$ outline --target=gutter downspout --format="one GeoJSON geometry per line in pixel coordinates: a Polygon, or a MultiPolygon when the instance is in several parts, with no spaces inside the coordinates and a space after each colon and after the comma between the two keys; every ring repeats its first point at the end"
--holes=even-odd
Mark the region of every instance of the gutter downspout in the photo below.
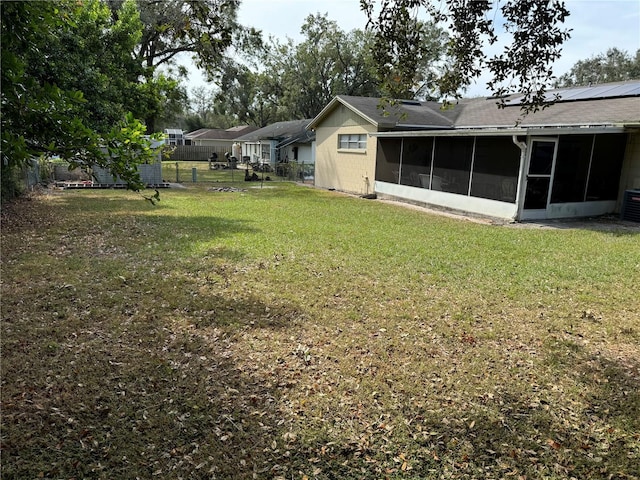
{"type": "Polygon", "coordinates": [[[521,193],[524,187],[525,181],[525,168],[526,160],[527,146],[526,142],[519,141],[517,135],[513,135],[512,140],[515,145],[520,148],[521,152],[520,159],[520,165],[519,178],[517,183],[516,198],[516,202],[517,210],[513,220],[516,221],[520,218],[520,213],[522,210],[524,201],[525,200],[521,199],[522,194],[521,193]]]}

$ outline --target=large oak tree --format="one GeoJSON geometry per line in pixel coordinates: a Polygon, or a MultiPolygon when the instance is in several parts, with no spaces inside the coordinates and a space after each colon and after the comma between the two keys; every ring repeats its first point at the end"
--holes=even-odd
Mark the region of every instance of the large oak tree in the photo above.
{"type": "Polygon", "coordinates": [[[384,81],[383,88],[388,96],[395,99],[399,93],[415,84],[414,73],[419,57],[419,50],[424,43],[424,33],[415,27],[419,12],[427,13],[435,23],[445,26],[450,36],[447,50],[448,60],[444,66],[444,72],[433,82],[443,99],[453,99],[460,97],[466,88],[486,70],[492,75],[487,85],[497,98],[516,91],[524,94],[524,111],[538,110],[545,102],[545,91],[554,79],[551,66],[561,53],[561,45],[569,36],[569,30],[561,26],[569,14],[562,0],[507,0],[500,2],[485,0],[444,0],[438,2],[420,0],[360,0],[362,10],[368,15],[370,28],[375,34],[377,48],[375,48],[377,69],[384,81]],[[487,49],[498,41],[499,34],[508,37],[502,53],[488,54],[487,49]]]}
{"type": "Polygon", "coordinates": [[[63,156],[77,166],[105,165],[136,189],[141,188],[136,168],[136,163],[149,157],[150,152],[142,134],[154,132],[161,119],[182,108],[186,101],[186,94],[180,84],[180,71],[175,62],[180,54],[192,54],[198,65],[212,72],[218,67],[225,52],[233,43],[240,48],[253,41],[259,42],[259,35],[252,30],[241,29],[235,20],[239,0],[158,1],[150,0],[89,0],[82,2],[65,0],[57,2],[2,2],[0,6],[2,17],[2,64],[1,77],[2,99],[2,178],[3,194],[15,193],[14,172],[32,158],[45,154],[63,156]]]}

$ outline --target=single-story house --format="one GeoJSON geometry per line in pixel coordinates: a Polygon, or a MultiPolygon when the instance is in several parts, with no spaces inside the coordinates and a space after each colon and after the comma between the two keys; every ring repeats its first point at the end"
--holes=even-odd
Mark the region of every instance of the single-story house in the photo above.
{"type": "Polygon", "coordinates": [[[182,129],[172,128],[167,128],[169,129],[164,129],[163,133],[165,134],[165,145],[176,146],[184,145],[185,143],[184,137],[184,133],[182,129]]]}
{"type": "Polygon", "coordinates": [[[559,97],[556,103],[540,111],[522,116],[520,94],[505,98],[506,108],[498,108],[496,98],[463,100],[448,110],[440,110],[430,103],[400,104],[385,117],[381,109],[371,110],[380,100],[337,96],[310,124],[317,136],[316,186],[361,194],[371,193],[412,202],[514,220],[543,219],[589,216],[620,212],[625,190],[640,188],[640,80],[589,87],[566,88],[549,92],[549,98],[559,97]]]}
{"type": "Polygon", "coordinates": [[[223,160],[227,153],[232,156],[241,157],[240,145],[237,141],[238,137],[258,129],[258,127],[245,125],[222,129],[200,129],[184,134],[181,143],[177,144],[174,143],[175,147],[171,153],[171,160],[205,161],[215,158],[223,160]]]}
{"type": "Polygon", "coordinates": [[[243,159],[247,159],[252,163],[259,163],[275,165],[279,163],[297,162],[307,164],[315,163],[315,150],[314,146],[315,138],[315,133],[307,129],[310,119],[289,121],[277,122],[244,135],[235,140],[241,144],[243,159]]]}
{"type": "Polygon", "coordinates": [[[315,185],[319,187],[360,194],[373,193],[376,168],[376,151],[377,139],[371,135],[378,132],[413,130],[417,128],[449,129],[453,127],[457,111],[441,109],[438,102],[400,101],[384,110],[380,106],[380,98],[360,97],[338,95],[310,122],[307,128],[316,131],[316,160],[315,185]]]}
{"type": "Polygon", "coordinates": [[[203,146],[212,146],[221,148],[231,152],[232,146],[237,140],[237,138],[259,129],[255,126],[242,125],[225,129],[213,129],[205,128],[193,131],[184,135],[186,145],[203,146]]]}

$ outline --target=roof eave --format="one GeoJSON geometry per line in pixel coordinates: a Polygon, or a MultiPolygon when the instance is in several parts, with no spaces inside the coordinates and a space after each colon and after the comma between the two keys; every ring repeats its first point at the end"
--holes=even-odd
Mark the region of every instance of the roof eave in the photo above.
{"type": "Polygon", "coordinates": [[[322,110],[305,128],[305,130],[314,130],[320,122],[340,103],[370,123],[377,128],[392,128],[396,125],[395,123],[390,127],[385,124],[381,124],[366,115],[354,107],[342,97],[338,95],[331,100],[322,110]]]}
{"type": "Polygon", "coordinates": [[[370,136],[377,137],[412,137],[435,136],[496,136],[523,135],[530,136],[560,134],[584,134],[607,133],[623,133],[629,129],[624,125],[618,124],[601,125],[579,126],[531,126],[513,127],[478,127],[460,128],[441,130],[420,130],[381,132],[371,133],[370,136]]]}

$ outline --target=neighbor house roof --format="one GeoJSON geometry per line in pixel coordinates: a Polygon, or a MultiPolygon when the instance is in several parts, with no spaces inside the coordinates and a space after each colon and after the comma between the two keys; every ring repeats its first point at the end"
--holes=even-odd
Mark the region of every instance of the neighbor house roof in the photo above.
{"type": "Polygon", "coordinates": [[[249,133],[258,129],[258,127],[245,125],[243,126],[238,126],[227,129],[201,129],[185,134],[185,138],[193,140],[234,140],[243,135],[249,133]]]}
{"type": "Polygon", "coordinates": [[[310,121],[309,119],[277,122],[237,138],[238,141],[245,142],[254,142],[262,140],[276,140],[282,142],[292,138],[299,138],[303,141],[309,141],[313,138],[306,135],[305,129],[310,121]]]}

